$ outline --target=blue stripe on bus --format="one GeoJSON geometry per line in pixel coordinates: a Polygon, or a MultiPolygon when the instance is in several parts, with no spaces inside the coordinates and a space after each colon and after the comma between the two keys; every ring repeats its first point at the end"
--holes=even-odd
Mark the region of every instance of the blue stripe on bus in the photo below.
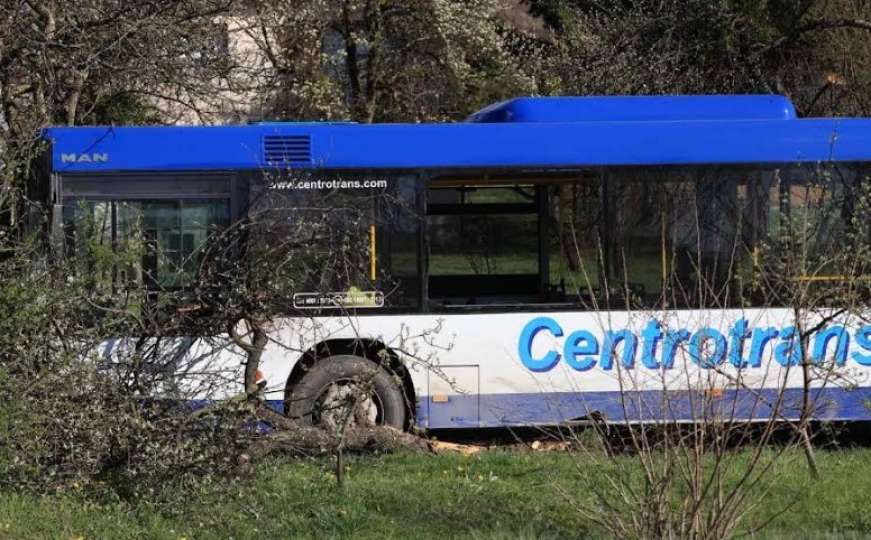
{"type": "MultiPolygon", "coordinates": [[[[447,403],[433,403],[427,397],[423,397],[417,411],[416,424],[426,428],[497,427],[536,424],[554,424],[583,418],[595,411],[611,422],[647,422],[664,420],[689,421],[702,418],[705,411],[713,418],[740,420],[750,419],[759,420],[770,417],[779,392],[774,389],[757,390],[723,390],[721,397],[713,397],[703,392],[671,391],[666,398],[661,390],[626,392],[621,400],[621,393],[616,391],[592,392],[552,392],[505,394],[451,395],[447,403]]],[[[829,387],[811,390],[814,419],[834,421],[871,421],[871,387],[848,389],[829,387]]],[[[779,410],[782,417],[794,420],[799,416],[803,390],[791,388],[783,392],[779,410]]]]}
{"type": "MultiPolygon", "coordinates": [[[[556,424],[581,419],[594,412],[603,416],[607,421],[617,423],[627,420],[638,422],[660,421],[667,418],[676,421],[690,421],[703,418],[704,411],[719,419],[746,420],[764,420],[770,417],[779,391],[774,389],[757,390],[724,390],[721,397],[712,397],[704,392],[670,391],[666,400],[662,391],[654,390],[624,393],[624,399],[618,391],[578,392],[555,392],[467,395],[450,395],[448,403],[434,403],[426,396],[422,397],[416,411],[416,423],[419,427],[433,429],[452,428],[497,427],[556,424]]],[[[829,387],[810,390],[814,420],[833,421],[871,421],[871,386],[851,389],[829,387]]],[[[780,402],[781,417],[797,420],[804,392],[799,388],[785,389],[780,402]]],[[[277,412],[283,412],[283,400],[268,400],[267,405],[277,412]]]]}

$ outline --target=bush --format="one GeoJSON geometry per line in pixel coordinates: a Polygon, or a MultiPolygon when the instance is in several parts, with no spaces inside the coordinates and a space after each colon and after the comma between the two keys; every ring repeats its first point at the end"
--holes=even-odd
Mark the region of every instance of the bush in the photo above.
{"type": "Polygon", "coordinates": [[[0,485],[43,492],[69,489],[108,488],[118,496],[159,498],[182,487],[213,480],[216,476],[237,475],[237,459],[256,433],[249,429],[252,406],[230,402],[194,413],[174,401],[149,400],[150,390],[168,381],[173,371],[150,369],[141,349],[126,349],[127,358],[115,358],[110,368],[95,354],[103,340],[141,322],[141,313],[124,309],[123,305],[99,301],[91,288],[40,258],[29,243],[6,250],[13,255],[0,262],[0,353],[0,485]]]}

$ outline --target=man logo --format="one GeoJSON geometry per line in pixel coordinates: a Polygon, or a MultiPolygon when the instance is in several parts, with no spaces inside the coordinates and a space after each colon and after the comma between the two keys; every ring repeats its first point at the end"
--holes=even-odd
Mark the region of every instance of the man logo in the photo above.
{"type": "Polygon", "coordinates": [[[61,153],[61,163],[108,163],[109,159],[109,153],[83,153],[79,154],[73,153],[61,153]]]}

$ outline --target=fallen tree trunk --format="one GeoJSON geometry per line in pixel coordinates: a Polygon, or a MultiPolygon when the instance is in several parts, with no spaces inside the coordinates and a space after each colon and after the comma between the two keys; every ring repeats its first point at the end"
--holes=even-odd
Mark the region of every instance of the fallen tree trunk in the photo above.
{"type": "Polygon", "coordinates": [[[345,451],[356,452],[389,452],[402,451],[434,453],[437,451],[427,439],[386,426],[360,427],[348,427],[342,437],[320,428],[303,425],[261,405],[256,411],[256,416],[272,425],[274,430],[253,442],[241,457],[241,461],[256,461],[272,453],[277,452],[308,456],[333,453],[341,446],[345,451]]]}

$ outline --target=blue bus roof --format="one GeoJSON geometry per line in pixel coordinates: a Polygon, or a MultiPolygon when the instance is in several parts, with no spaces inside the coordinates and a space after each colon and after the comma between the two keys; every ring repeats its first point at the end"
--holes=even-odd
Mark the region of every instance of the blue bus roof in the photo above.
{"type": "Polygon", "coordinates": [[[690,95],[686,96],[631,96],[516,98],[489,106],[471,115],[466,121],[487,123],[510,122],[596,122],[619,121],[681,121],[704,120],[785,120],[797,118],[794,107],[787,97],[776,95],[690,95]]]}
{"type": "Polygon", "coordinates": [[[816,118],[798,119],[790,102],[782,96],[657,96],[653,97],[518,98],[483,109],[464,122],[433,124],[269,123],[227,126],[91,127],[54,127],[45,129],[42,136],[51,143],[52,170],[63,173],[130,171],[213,170],[284,168],[291,169],[338,169],[501,168],[562,168],[619,165],[657,165],[812,162],[823,161],[871,161],[871,119],[816,118]]]}

